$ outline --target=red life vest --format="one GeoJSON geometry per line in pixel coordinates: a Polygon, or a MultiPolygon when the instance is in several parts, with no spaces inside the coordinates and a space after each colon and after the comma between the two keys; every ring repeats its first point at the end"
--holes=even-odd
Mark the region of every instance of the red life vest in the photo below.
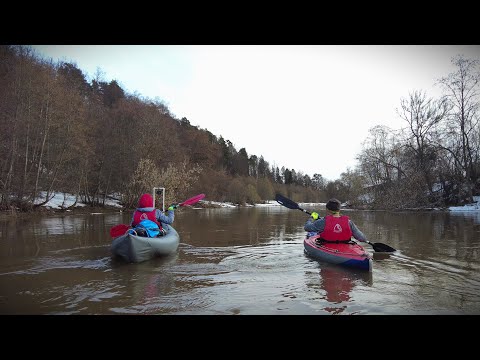
{"type": "Polygon", "coordinates": [[[153,210],[148,212],[144,212],[137,210],[134,213],[133,218],[132,227],[134,227],[139,224],[142,220],[146,220],[146,219],[150,220],[154,222],[159,225],[159,227],[161,231],[162,227],[159,221],[158,222],[155,216],[156,210],[156,209],[153,210]]]}
{"type": "Polygon", "coordinates": [[[351,229],[349,225],[349,217],[344,215],[337,217],[328,214],[325,218],[325,226],[324,230],[320,234],[321,238],[327,241],[346,241],[350,240],[353,234],[351,229]]]}

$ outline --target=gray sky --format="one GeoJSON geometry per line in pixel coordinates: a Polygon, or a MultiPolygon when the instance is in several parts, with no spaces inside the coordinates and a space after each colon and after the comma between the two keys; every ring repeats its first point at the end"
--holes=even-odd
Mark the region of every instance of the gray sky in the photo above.
{"type": "Polygon", "coordinates": [[[405,125],[396,112],[402,98],[406,98],[415,90],[426,91],[428,97],[438,97],[440,93],[435,81],[455,70],[451,63],[452,56],[464,54],[469,59],[480,59],[480,45],[450,45],[278,45],[192,45],[33,45],[40,55],[57,60],[73,62],[92,80],[99,69],[105,81],[116,80],[129,93],[163,101],[177,118],[186,117],[192,124],[231,141],[238,151],[243,146],[249,155],[261,155],[272,165],[288,168],[312,176],[317,172],[329,180],[338,179],[343,171],[354,168],[358,154],[370,128],[377,125],[385,125],[397,130],[405,125]]]}

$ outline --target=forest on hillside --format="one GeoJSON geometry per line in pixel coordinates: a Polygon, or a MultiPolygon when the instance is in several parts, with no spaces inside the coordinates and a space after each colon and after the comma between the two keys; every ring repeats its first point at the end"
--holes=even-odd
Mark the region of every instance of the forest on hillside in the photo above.
{"type": "Polygon", "coordinates": [[[127,93],[119,85],[117,80],[105,81],[100,74],[90,81],[75,64],[42,59],[28,46],[1,45],[0,53],[0,209],[28,211],[43,205],[35,202],[41,192],[47,192],[47,200],[56,192],[75,194],[78,200],[93,206],[103,206],[108,196],[113,194],[120,198],[126,208],[135,207],[139,194],[160,186],[167,188],[166,202],[174,203],[199,193],[205,193],[210,200],[253,204],[273,199],[278,192],[298,202],[325,202],[332,196],[357,207],[396,209],[456,205],[471,201],[473,195],[480,194],[480,167],[479,82],[478,61],[457,57],[452,60],[458,70],[438,80],[445,93],[440,99],[430,98],[419,89],[400,101],[399,115],[405,120],[405,129],[393,130],[379,126],[372,128],[357,159],[358,167],[343,172],[338,180],[327,181],[319,174],[307,175],[289,168],[272,166],[260,155],[249,154],[245,148],[236,149],[230,141],[191,124],[187,118],[176,119],[162,102],[127,93]]]}

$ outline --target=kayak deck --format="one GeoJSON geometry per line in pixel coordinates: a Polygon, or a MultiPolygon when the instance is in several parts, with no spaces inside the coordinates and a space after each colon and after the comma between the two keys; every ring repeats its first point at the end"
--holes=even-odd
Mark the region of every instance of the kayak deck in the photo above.
{"type": "Polygon", "coordinates": [[[314,236],[308,237],[304,240],[304,249],[306,254],[315,259],[324,261],[329,263],[371,271],[372,267],[372,257],[363,247],[358,244],[353,242],[349,243],[337,243],[317,242],[320,236],[315,234],[314,236]]]}

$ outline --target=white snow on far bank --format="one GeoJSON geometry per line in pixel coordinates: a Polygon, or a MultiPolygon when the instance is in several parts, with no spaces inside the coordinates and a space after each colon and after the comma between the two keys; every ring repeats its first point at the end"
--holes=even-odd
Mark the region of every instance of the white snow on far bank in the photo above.
{"type": "MultiPolygon", "coordinates": [[[[75,195],[66,193],[55,193],[54,195],[50,194],[51,199],[45,204],[43,206],[49,209],[59,209],[66,208],[73,205],[75,202],[75,195]]],[[[122,208],[118,201],[119,200],[114,200],[110,198],[107,198],[105,204],[109,206],[115,207],[122,208]]],[[[46,197],[46,192],[41,192],[39,198],[33,203],[37,204],[45,201],[46,197]]],[[[78,201],[75,207],[85,207],[87,204],[78,201]]]]}
{"type": "Polygon", "coordinates": [[[213,201],[201,200],[198,202],[202,203],[214,205],[222,207],[236,207],[233,203],[227,202],[225,203],[213,201]]]}
{"type": "MultiPolygon", "coordinates": [[[[280,204],[275,200],[268,200],[263,203],[259,203],[254,205],[248,204],[247,203],[246,207],[265,207],[280,206],[284,206],[280,204]]],[[[222,207],[236,207],[238,206],[230,202],[221,202],[213,201],[201,200],[202,203],[214,205],[222,207]]],[[[298,203],[300,207],[301,206],[305,206],[312,205],[310,206],[326,205],[326,203],[298,203]]]]}
{"type": "Polygon", "coordinates": [[[456,212],[459,211],[461,212],[466,211],[480,211],[480,196],[473,196],[473,199],[474,203],[456,207],[450,207],[449,210],[452,211],[456,212]]]}

